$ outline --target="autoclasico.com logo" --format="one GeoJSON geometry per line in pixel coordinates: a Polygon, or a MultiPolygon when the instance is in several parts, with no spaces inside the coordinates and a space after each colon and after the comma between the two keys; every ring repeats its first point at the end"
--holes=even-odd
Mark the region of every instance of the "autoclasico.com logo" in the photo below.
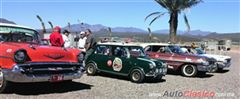
{"type": "Polygon", "coordinates": [[[233,93],[220,93],[212,91],[205,91],[207,90],[199,91],[189,90],[183,91],[177,90],[179,91],[166,91],[162,93],[149,93],[149,96],[152,97],[233,97],[236,95],[233,93]]]}

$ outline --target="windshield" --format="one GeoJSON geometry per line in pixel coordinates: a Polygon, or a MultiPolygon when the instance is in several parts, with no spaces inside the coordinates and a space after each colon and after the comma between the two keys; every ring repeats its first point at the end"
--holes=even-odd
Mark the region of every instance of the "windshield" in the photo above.
{"type": "Polygon", "coordinates": [[[179,54],[185,54],[186,52],[178,46],[169,46],[169,48],[171,51],[171,52],[179,54]]]}
{"type": "Polygon", "coordinates": [[[0,42],[32,42],[36,43],[38,42],[38,38],[39,38],[36,31],[29,29],[14,27],[0,26],[0,42]]]}
{"type": "Polygon", "coordinates": [[[130,56],[137,57],[146,57],[146,53],[145,55],[143,48],[138,46],[130,46],[132,47],[128,47],[128,48],[130,55],[130,56]]]}
{"type": "Polygon", "coordinates": [[[205,54],[205,53],[201,48],[197,48],[195,49],[196,53],[197,54],[205,54]]]}

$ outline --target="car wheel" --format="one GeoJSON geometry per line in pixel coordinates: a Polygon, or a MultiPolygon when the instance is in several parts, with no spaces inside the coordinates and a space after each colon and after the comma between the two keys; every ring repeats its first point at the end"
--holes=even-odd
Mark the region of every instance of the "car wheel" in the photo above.
{"type": "Polygon", "coordinates": [[[0,93],[8,92],[10,89],[11,82],[10,84],[10,82],[5,80],[4,77],[4,75],[0,67],[0,93]]]}
{"type": "Polygon", "coordinates": [[[96,67],[93,63],[89,63],[88,65],[87,63],[86,70],[87,75],[95,75],[97,70],[96,71],[96,67]]]}
{"type": "Polygon", "coordinates": [[[184,76],[188,77],[192,77],[196,75],[197,74],[197,70],[196,66],[195,66],[191,64],[187,64],[183,66],[182,65],[181,71],[184,76]]]}
{"type": "Polygon", "coordinates": [[[130,78],[132,82],[139,83],[143,82],[145,76],[144,75],[142,71],[138,69],[136,69],[132,71],[130,75],[130,78]]]}

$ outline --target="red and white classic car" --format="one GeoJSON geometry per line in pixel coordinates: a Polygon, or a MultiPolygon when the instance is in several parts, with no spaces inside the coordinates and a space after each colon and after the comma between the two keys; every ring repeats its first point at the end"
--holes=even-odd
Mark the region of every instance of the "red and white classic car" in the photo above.
{"type": "Polygon", "coordinates": [[[84,70],[81,59],[82,59],[81,51],[76,49],[56,47],[41,44],[41,40],[38,32],[33,29],[27,27],[16,25],[0,23],[0,93],[9,90],[10,84],[13,82],[19,83],[36,82],[53,82],[66,81],[70,81],[74,79],[80,78],[84,70]]]}
{"type": "Polygon", "coordinates": [[[206,56],[192,55],[187,55],[184,53],[182,53],[182,51],[179,46],[175,45],[164,44],[160,43],[143,43],[145,44],[140,44],[145,50],[147,55],[152,58],[160,59],[164,61],[168,64],[168,69],[174,70],[176,71],[180,71],[184,76],[191,77],[195,76],[197,74],[204,74],[207,72],[214,72],[216,69],[217,68],[216,61],[214,58],[204,57],[206,56]]]}

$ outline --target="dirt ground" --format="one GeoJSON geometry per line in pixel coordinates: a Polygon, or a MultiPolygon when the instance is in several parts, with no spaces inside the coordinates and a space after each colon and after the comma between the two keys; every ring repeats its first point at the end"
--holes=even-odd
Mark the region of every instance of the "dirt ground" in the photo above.
{"type": "Polygon", "coordinates": [[[95,76],[89,76],[85,75],[81,78],[68,83],[45,83],[23,84],[16,84],[11,93],[0,94],[0,99],[51,99],[55,98],[60,99],[85,99],[83,98],[92,99],[118,99],[122,98],[127,99],[146,99],[179,98],[185,99],[186,98],[192,99],[193,98],[220,98],[224,99],[228,98],[233,99],[239,99],[240,97],[240,53],[238,49],[227,53],[225,54],[232,57],[232,64],[230,68],[226,69],[222,72],[213,73],[209,73],[205,75],[189,78],[179,75],[178,73],[170,72],[164,77],[162,81],[155,82],[157,81],[148,80],[144,83],[138,84],[130,82],[127,78],[123,77],[115,76],[111,76],[108,74],[102,74],[95,76]],[[199,96],[194,95],[194,93],[205,93],[205,95],[199,96]],[[188,91],[188,94],[183,93],[188,91]],[[215,95],[212,97],[210,96],[215,95]]]}

